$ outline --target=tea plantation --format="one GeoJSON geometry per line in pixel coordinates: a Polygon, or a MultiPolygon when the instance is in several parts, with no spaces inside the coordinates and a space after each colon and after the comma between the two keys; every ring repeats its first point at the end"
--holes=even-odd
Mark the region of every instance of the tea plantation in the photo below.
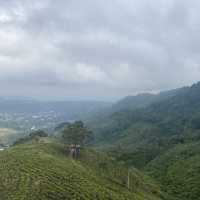
{"type": "Polygon", "coordinates": [[[0,200],[157,200],[166,199],[155,184],[141,173],[134,169],[130,170],[130,186],[129,191],[126,186],[126,182],[128,169],[119,164],[115,165],[115,161],[106,156],[89,149],[81,150],[81,154],[79,160],[73,160],[68,158],[65,146],[59,142],[51,141],[45,141],[41,143],[31,142],[24,144],[14,146],[0,153],[0,200]]]}

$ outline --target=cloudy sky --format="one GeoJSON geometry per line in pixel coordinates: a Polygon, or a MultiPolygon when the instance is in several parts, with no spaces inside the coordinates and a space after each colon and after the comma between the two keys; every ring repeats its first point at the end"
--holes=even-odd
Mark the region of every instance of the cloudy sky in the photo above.
{"type": "Polygon", "coordinates": [[[114,100],[124,96],[140,92],[165,90],[191,84],[200,80],[200,0],[88,0],[17,0],[0,0],[0,96],[32,97],[43,99],[85,99],[114,100]]]}

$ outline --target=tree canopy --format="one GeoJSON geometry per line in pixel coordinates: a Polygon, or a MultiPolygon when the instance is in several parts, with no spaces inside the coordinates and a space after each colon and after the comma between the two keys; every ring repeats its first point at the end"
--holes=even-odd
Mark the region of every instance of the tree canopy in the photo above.
{"type": "Polygon", "coordinates": [[[93,133],[86,127],[84,125],[82,121],[77,121],[73,123],[70,123],[64,127],[63,131],[62,132],[62,136],[64,140],[65,143],[70,144],[81,145],[85,144],[90,141],[93,137],[93,133]]]}
{"type": "Polygon", "coordinates": [[[41,137],[48,137],[48,134],[42,130],[36,130],[38,131],[31,132],[29,135],[30,138],[41,137]]]}

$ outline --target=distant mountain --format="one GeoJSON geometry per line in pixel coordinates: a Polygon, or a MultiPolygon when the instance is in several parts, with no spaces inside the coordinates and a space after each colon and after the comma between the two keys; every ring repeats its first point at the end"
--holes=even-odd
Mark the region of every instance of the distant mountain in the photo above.
{"type": "MultiPolygon", "coordinates": [[[[190,87],[182,87],[184,88],[176,89],[172,90],[158,93],[159,94],[141,94],[134,96],[129,96],[106,108],[101,110],[94,115],[89,119],[87,124],[93,129],[96,134],[97,140],[106,139],[106,141],[108,137],[112,137],[112,133],[114,135],[118,132],[127,128],[132,125],[132,121],[130,118],[135,115],[139,116],[144,112],[155,105],[159,104],[159,102],[166,102],[174,97],[184,95],[189,89],[190,91],[190,87]],[[119,127],[122,126],[121,128],[119,127]]],[[[145,112],[144,115],[146,115],[145,112]]]]}
{"type": "Polygon", "coordinates": [[[128,96],[121,100],[111,106],[110,110],[112,113],[115,112],[128,110],[135,111],[133,110],[144,108],[152,104],[169,98],[174,96],[182,91],[186,89],[187,88],[183,88],[179,89],[176,89],[168,91],[162,92],[161,92],[157,94],[144,93],[133,96],[128,96]]]}
{"type": "Polygon", "coordinates": [[[69,119],[84,118],[97,111],[111,105],[112,104],[108,102],[92,101],[57,101],[51,102],[32,100],[24,100],[6,99],[2,99],[4,98],[0,99],[0,113],[30,113],[34,114],[38,113],[49,112],[61,113],[65,118],[65,119],[69,119]]]}
{"type": "MultiPolygon", "coordinates": [[[[159,137],[163,137],[168,138],[174,136],[186,135],[191,128],[193,130],[193,134],[200,129],[200,82],[189,87],[185,87],[180,89],[160,93],[156,95],[146,95],[142,96],[142,98],[147,98],[139,105],[143,105],[143,108],[138,108],[134,110],[132,106],[132,108],[128,109],[130,105],[135,105],[135,99],[141,98],[141,96],[131,97],[133,98],[128,98],[129,104],[124,105],[124,109],[113,113],[103,118],[98,118],[88,123],[96,134],[98,142],[108,143],[112,144],[115,143],[119,144],[121,141],[126,142],[126,148],[128,148],[135,142],[137,142],[137,147],[142,140],[137,137],[142,137],[141,134],[149,134],[147,138],[151,138],[152,142],[154,140],[150,137],[154,137],[158,132],[159,137]]],[[[115,105],[120,105],[128,100],[125,99],[115,105]]],[[[146,139],[145,135],[142,136],[146,139]]],[[[158,138],[158,134],[156,137],[158,138]]]]}

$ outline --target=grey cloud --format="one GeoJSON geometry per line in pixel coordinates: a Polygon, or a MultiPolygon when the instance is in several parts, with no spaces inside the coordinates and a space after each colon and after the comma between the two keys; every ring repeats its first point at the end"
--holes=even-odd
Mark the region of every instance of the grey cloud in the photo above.
{"type": "Polygon", "coordinates": [[[163,0],[159,1],[151,0],[111,0],[88,0],[82,1],[62,0],[58,1],[48,0],[39,1],[19,0],[10,0],[6,1],[0,0],[0,83],[1,95],[11,94],[18,88],[22,88],[20,94],[26,96],[30,95],[28,91],[32,91],[32,96],[43,97],[52,97],[51,93],[54,92],[56,98],[75,98],[114,99],[139,92],[156,91],[174,88],[193,83],[200,79],[200,42],[199,38],[200,32],[200,2],[196,0],[163,0]]]}

